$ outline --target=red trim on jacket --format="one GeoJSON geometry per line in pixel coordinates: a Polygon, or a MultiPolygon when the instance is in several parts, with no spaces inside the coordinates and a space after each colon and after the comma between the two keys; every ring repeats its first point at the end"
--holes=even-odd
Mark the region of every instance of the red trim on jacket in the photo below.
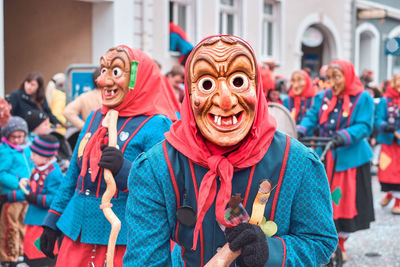
{"type": "Polygon", "coordinates": [[[350,125],[351,118],[353,114],[355,107],[362,93],[360,93],[357,97],[352,106],[349,116],[347,124],[347,127],[351,126],[350,125]]]}
{"type": "Polygon", "coordinates": [[[276,209],[277,202],[279,195],[282,183],[283,177],[285,172],[286,166],[287,161],[290,147],[290,137],[288,136],[286,136],[286,144],[284,157],[282,163],[282,165],[278,182],[274,198],[271,210],[271,214],[270,218],[273,222],[274,218],[276,209]]]}
{"type": "MultiPolygon", "coordinates": [[[[176,181],[175,176],[168,154],[166,146],[166,142],[164,139],[163,144],[163,150],[164,154],[168,167],[170,174],[171,180],[176,196],[177,210],[180,206],[180,196],[178,187],[176,181]]],[[[175,236],[175,241],[178,245],[182,247],[181,257],[183,255],[185,249],[181,244],[178,239],[178,233],[179,225],[179,221],[176,221],[175,236]]],[[[184,265],[186,266],[186,264],[184,261],[184,265]]]]}
{"type": "Polygon", "coordinates": [[[137,128],[128,139],[124,144],[122,149],[121,150],[121,151],[123,154],[125,150],[127,145],[130,141],[144,125],[151,119],[154,115],[147,117],[137,128]]]}
{"type": "Polygon", "coordinates": [[[282,267],[286,266],[285,265],[286,255],[286,245],[284,241],[281,237],[275,236],[274,238],[280,239],[283,245],[283,258],[282,267]]]}
{"type": "Polygon", "coordinates": [[[58,212],[54,210],[50,209],[47,211],[55,214],[59,216],[61,216],[61,213],[58,212]]]}
{"type": "Polygon", "coordinates": [[[243,202],[243,206],[246,207],[247,202],[249,194],[249,193],[251,186],[254,173],[256,165],[253,165],[251,169],[249,177],[248,184],[245,194],[243,202]]]}

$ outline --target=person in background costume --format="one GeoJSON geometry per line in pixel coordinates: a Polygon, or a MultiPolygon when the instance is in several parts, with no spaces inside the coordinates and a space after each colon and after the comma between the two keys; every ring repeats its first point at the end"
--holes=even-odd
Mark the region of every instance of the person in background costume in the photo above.
{"type": "Polygon", "coordinates": [[[337,60],[330,63],[327,72],[327,80],[330,84],[331,88],[319,93],[314,99],[314,104],[303,119],[298,127],[298,136],[304,136],[308,132],[318,128],[320,137],[332,137],[333,149],[327,156],[326,169],[331,189],[333,204],[333,213],[336,226],[339,236],[339,245],[343,253],[343,261],[348,258],[343,244],[351,232],[369,228],[370,222],[374,220],[374,214],[372,198],[370,164],[373,154],[366,138],[372,133],[374,107],[372,98],[365,90],[360,80],[355,73],[353,64],[345,60],[337,60]]]}
{"type": "Polygon", "coordinates": [[[23,243],[25,232],[25,227],[23,220],[28,206],[26,202],[12,203],[7,203],[8,199],[6,194],[19,188],[19,186],[26,186],[31,171],[32,165],[29,160],[30,156],[30,149],[26,147],[26,137],[28,133],[28,127],[26,122],[21,118],[13,115],[9,120],[6,126],[2,127],[2,142],[0,145],[0,186],[1,190],[0,203],[1,208],[0,225],[0,261],[4,266],[7,261],[10,265],[15,264],[24,253],[23,248],[23,243]]]}
{"type": "Polygon", "coordinates": [[[48,105],[47,101],[45,97],[45,92],[44,83],[42,75],[38,72],[30,72],[21,84],[19,88],[11,93],[8,100],[12,107],[11,114],[14,116],[18,116],[24,118],[29,110],[39,110],[46,113],[50,120],[50,122],[58,128],[62,127],[61,123],[52,113],[48,105]]]}
{"type": "Polygon", "coordinates": [[[293,72],[291,79],[291,86],[289,92],[289,97],[284,100],[283,104],[291,113],[293,118],[298,125],[304,116],[305,116],[306,112],[311,106],[313,102],[313,98],[316,94],[316,91],[311,79],[311,78],[307,72],[303,70],[293,72]]]}
{"type": "Polygon", "coordinates": [[[381,206],[387,206],[393,198],[396,200],[392,209],[392,213],[396,215],[400,215],[400,161],[399,163],[400,148],[400,74],[394,74],[391,82],[388,86],[383,98],[381,98],[376,111],[375,118],[375,125],[379,132],[377,139],[377,142],[381,144],[381,149],[379,163],[378,178],[381,184],[382,191],[387,192],[385,196],[381,201],[381,206]]]}
{"type": "MultiPolygon", "coordinates": [[[[27,226],[23,242],[25,262],[32,267],[37,266],[54,265],[56,260],[47,258],[39,249],[37,241],[43,230],[41,225],[56,194],[60,183],[63,178],[63,175],[56,161],[56,156],[59,145],[57,138],[51,135],[40,135],[35,137],[30,146],[32,160],[35,166],[30,176],[28,184],[26,188],[27,192],[21,189],[11,191],[4,195],[9,203],[25,201],[29,203],[28,209],[25,215],[24,222],[27,226]]],[[[57,255],[58,249],[57,245],[53,253],[57,255]]]]}
{"type": "Polygon", "coordinates": [[[172,120],[176,119],[175,111],[170,107],[170,101],[174,96],[173,92],[167,92],[164,79],[159,69],[152,59],[139,50],[122,45],[110,49],[100,58],[101,73],[96,82],[102,93],[103,100],[101,109],[94,112],[87,119],[80,135],[72,157],[70,166],[65,177],[60,186],[59,193],[53,202],[43,224],[44,229],[40,242],[40,248],[48,256],[52,256],[55,241],[61,232],[65,234],[57,260],[57,266],[103,266],[105,261],[107,246],[111,227],[100,208],[101,198],[106,188],[106,184],[103,176],[104,168],[111,170],[117,184],[117,191],[112,201],[112,208],[122,224],[115,248],[114,266],[122,266],[122,257],[125,252],[127,241],[127,227],[124,219],[126,202],[128,196],[127,179],[133,160],[141,153],[149,149],[155,144],[164,139],[164,132],[168,131],[172,120]],[[117,148],[107,146],[108,142],[107,128],[101,125],[105,115],[111,108],[119,112],[117,127],[117,148]]]}
{"type": "Polygon", "coordinates": [[[242,253],[236,261],[236,266],[300,266],[317,266],[327,262],[337,243],[337,237],[332,218],[332,211],[328,183],[321,163],[313,152],[288,136],[276,130],[276,121],[269,115],[261,78],[254,52],[248,44],[237,36],[209,36],[199,43],[189,56],[186,66],[185,95],[181,108],[182,119],[173,124],[164,141],[138,157],[135,161],[129,177],[129,196],[127,206],[128,244],[124,260],[126,266],[203,266],[216,254],[218,249],[228,241],[233,252],[241,249],[242,253]],[[237,204],[241,203],[250,215],[261,181],[269,180],[271,185],[277,187],[271,192],[270,200],[259,214],[277,225],[277,234],[267,237],[258,225],[243,223],[237,225],[224,220],[226,205],[233,199],[237,204]],[[171,257],[170,238],[177,243],[171,257]]]}

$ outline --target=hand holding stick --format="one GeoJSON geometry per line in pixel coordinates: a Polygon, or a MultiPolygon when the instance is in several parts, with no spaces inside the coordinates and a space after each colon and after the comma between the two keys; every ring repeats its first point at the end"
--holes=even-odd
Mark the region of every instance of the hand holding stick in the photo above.
{"type": "MultiPolygon", "coordinates": [[[[104,178],[107,185],[106,189],[102,197],[101,204],[101,208],[105,216],[111,225],[111,230],[107,249],[106,262],[106,267],[113,267],[114,259],[114,253],[116,242],[121,226],[121,222],[112,210],[112,204],[110,203],[116,191],[116,184],[112,172],[108,169],[104,169],[104,178]]],[[[109,110],[103,120],[102,125],[103,126],[108,128],[109,146],[116,147],[117,143],[117,129],[118,111],[113,110],[109,110]]]]}

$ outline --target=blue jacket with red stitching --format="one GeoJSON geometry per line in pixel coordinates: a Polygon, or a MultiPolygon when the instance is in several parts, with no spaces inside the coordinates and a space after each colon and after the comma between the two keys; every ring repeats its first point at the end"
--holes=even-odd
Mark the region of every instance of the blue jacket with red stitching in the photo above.
{"type": "Polygon", "coordinates": [[[343,171],[352,168],[361,166],[370,161],[373,155],[371,148],[366,139],[372,132],[374,113],[374,106],[372,97],[365,91],[350,97],[351,105],[350,107],[351,111],[347,117],[343,115],[341,109],[343,104],[343,100],[339,98],[334,109],[329,115],[327,122],[320,124],[320,120],[323,110],[328,107],[327,103],[332,97],[332,92],[330,88],[319,93],[314,99],[314,103],[308,111],[296,130],[305,134],[317,128],[321,137],[331,137],[337,133],[344,141],[344,146],[336,149],[337,161],[335,171],[343,171]]]}
{"type": "MultiPolygon", "coordinates": [[[[166,140],[138,157],[135,161],[129,177],[129,186],[130,194],[128,199],[126,219],[129,229],[128,243],[123,266],[203,266],[226,242],[224,234],[216,220],[214,203],[207,211],[200,232],[196,250],[192,250],[194,225],[184,225],[177,220],[176,211],[182,207],[189,207],[197,213],[197,202],[196,197],[201,181],[208,169],[194,163],[174,148],[166,140]],[[178,244],[171,255],[170,238],[178,244]]],[[[273,237],[266,237],[269,248],[269,258],[266,266],[318,266],[327,263],[337,244],[337,235],[333,221],[332,207],[328,182],[323,166],[314,152],[277,130],[267,153],[261,161],[254,166],[235,171],[232,181],[232,195],[240,194],[245,208],[250,215],[260,181],[268,178],[276,188],[271,194],[264,213],[264,217],[275,222],[279,230],[273,237]]],[[[217,178],[217,191],[221,183],[217,178]]]]}
{"type": "MultiPolygon", "coordinates": [[[[92,181],[90,175],[90,164],[88,161],[88,171],[84,176],[80,176],[83,151],[86,144],[90,139],[93,134],[99,127],[104,116],[98,110],[89,116],[81,132],[70,163],[66,176],[59,189],[57,196],[54,200],[43,224],[53,229],[59,229],[72,240],[76,241],[80,235],[81,243],[100,244],[107,245],[111,228],[100,207],[102,195],[106,188],[102,168],[95,181],[92,181]]],[[[148,150],[154,145],[164,139],[164,133],[169,130],[171,122],[168,118],[162,115],[151,116],[119,117],[117,123],[117,146],[124,155],[124,162],[118,174],[114,177],[117,185],[117,191],[115,196],[111,201],[113,211],[121,221],[121,229],[116,243],[126,245],[127,227],[124,219],[125,215],[125,209],[128,193],[127,184],[127,180],[133,160],[141,153],[148,150]]]]}
{"type": "MultiPolygon", "coordinates": [[[[64,177],[60,169],[58,164],[55,162],[51,164],[44,170],[38,170],[36,167],[30,176],[29,181],[27,188],[30,194],[36,194],[37,198],[36,204],[29,204],[28,209],[25,215],[24,223],[28,225],[41,225],[43,221],[46,216],[52,202],[57,192],[59,186],[64,177]]],[[[15,190],[8,193],[8,202],[24,201],[26,200],[23,190],[15,190]]]]}

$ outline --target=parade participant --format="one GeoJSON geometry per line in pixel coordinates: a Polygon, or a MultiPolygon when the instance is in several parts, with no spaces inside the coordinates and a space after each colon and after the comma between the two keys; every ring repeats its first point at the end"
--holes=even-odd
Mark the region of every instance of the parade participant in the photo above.
{"type": "Polygon", "coordinates": [[[327,262],[336,245],[337,239],[334,227],[328,185],[323,166],[314,153],[286,135],[276,130],[276,121],[269,115],[266,101],[262,89],[262,83],[254,52],[248,44],[237,36],[210,36],[200,42],[191,53],[186,64],[185,95],[181,111],[182,119],[173,124],[164,141],[136,159],[129,177],[129,196],[127,206],[127,221],[129,229],[128,245],[124,259],[125,266],[171,266],[174,258],[187,266],[203,266],[228,241],[233,252],[241,249],[242,253],[236,261],[237,266],[271,266],[294,265],[317,266],[327,262]],[[272,237],[267,237],[258,225],[243,223],[236,226],[224,219],[226,206],[231,199],[243,205],[249,214],[261,182],[268,178],[271,185],[276,186],[270,196],[271,201],[256,214],[276,223],[278,232],[272,237]],[[170,257],[170,237],[178,244],[170,257]],[[226,228],[226,237],[219,224],[226,228]]]}
{"type": "Polygon", "coordinates": [[[0,205],[6,203],[1,207],[0,226],[0,261],[2,265],[6,262],[15,264],[20,256],[23,256],[23,242],[25,231],[25,226],[22,221],[24,217],[27,207],[27,202],[13,203],[7,203],[7,193],[26,185],[31,171],[31,165],[29,161],[30,153],[30,149],[25,147],[25,142],[28,131],[27,123],[21,118],[13,115],[9,120],[7,125],[2,128],[2,144],[0,144],[0,186],[1,190],[0,205]]]}
{"type": "Polygon", "coordinates": [[[10,117],[11,117],[10,111],[11,109],[11,105],[4,99],[0,97],[0,127],[6,126],[10,117]]]}
{"type": "Polygon", "coordinates": [[[327,72],[327,79],[330,84],[331,88],[320,93],[314,98],[314,104],[303,119],[298,127],[298,136],[303,136],[309,131],[318,128],[320,137],[331,137],[335,150],[327,156],[327,172],[332,194],[334,219],[339,235],[339,245],[343,253],[343,260],[347,259],[344,247],[344,243],[350,232],[369,228],[370,222],[374,220],[371,185],[370,160],[372,156],[372,151],[366,138],[372,133],[374,105],[372,99],[356,75],[352,63],[344,60],[337,60],[330,63],[327,72]],[[336,165],[333,170],[334,160],[336,165]]]}
{"type": "Polygon", "coordinates": [[[400,115],[399,111],[400,107],[400,74],[394,74],[392,80],[388,85],[387,89],[376,110],[375,125],[379,132],[377,139],[377,142],[381,144],[381,149],[379,163],[378,178],[381,184],[381,188],[383,192],[387,192],[381,203],[382,206],[387,206],[394,197],[395,201],[392,211],[393,214],[400,215],[400,163],[399,159],[400,147],[400,115]]]}
{"type": "Polygon", "coordinates": [[[293,118],[298,125],[304,116],[305,116],[306,112],[311,106],[313,102],[313,98],[316,94],[315,86],[314,88],[311,78],[307,72],[303,70],[293,72],[291,79],[291,84],[288,95],[290,95],[283,102],[284,106],[289,109],[293,118]]]}
{"type": "Polygon", "coordinates": [[[52,124],[59,128],[62,127],[60,122],[52,113],[48,105],[47,101],[45,97],[45,92],[44,83],[42,75],[38,72],[30,72],[21,84],[18,90],[12,92],[9,97],[9,101],[12,106],[11,114],[14,116],[19,116],[24,118],[29,110],[39,110],[45,112],[49,117],[52,124]]]}
{"type": "Polygon", "coordinates": [[[164,139],[164,134],[169,128],[171,124],[170,118],[175,120],[175,112],[170,108],[168,96],[173,96],[173,92],[166,94],[164,79],[159,69],[152,59],[139,50],[130,48],[126,46],[120,46],[109,49],[100,59],[101,73],[96,82],[98,86],[102,91],[103,102],[102,108],[92,113],[86,121],[74,151],[66,177],[61,183],[59,193],[54,200],[43,224],[44,230],[40,242],[40,248],[47,256],[51,256],[56,238],[60,232],[65,233],[57,261],[57,266],[104,266],[108,241],[110,233],[110,225],[100,208],[101,198],[106,188],[106,184],[104,180],[104,168],[111,170],[117,184],[117,191],[112,201],[112,208],[122,224],[115,248],[114,266],[122,266],[122,257],[125,252],[127,232],[127,227],[124,219],[126,202],[128,194],[127,185],[127,179],[132,162],[137,155],[164,139]],[[118,111],[117,132],[117,148],[107,146],[107,128],[102,124],[105,114],[112,109],[118,111]]]}
{"type": "MultiPolygon", "coordinates": [[[[31,150],[31,157],[35,167],[30,176],[26,191],[22,189],[10,191],[5,195],[9,203],[25,201],[29,203],[28,209],[25,215],[24,222],[27,225],[23,243],[24,251],[24,262],[32,267],[36,266],[53,265],[56,263],[55,259],[47,258],[38,248],[35,244],[43,231],[41,225],[56,194],[60,183],[63,178],[63,175],[56,161],[56,156],[59,145],[58,141],[53,135],[40,135],[35,138],[30,146],[31,150]]],[[[55,256],[58,252],[58,247],[56,246],[54,252],[55,256]]]]}

